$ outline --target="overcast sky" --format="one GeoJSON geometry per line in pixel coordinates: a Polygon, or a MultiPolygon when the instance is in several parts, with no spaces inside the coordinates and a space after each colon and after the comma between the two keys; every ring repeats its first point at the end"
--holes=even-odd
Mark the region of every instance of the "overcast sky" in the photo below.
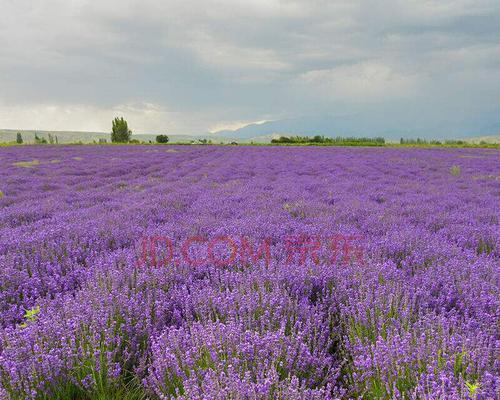
{"type": "Polygon", "coordinates": [[[412,110],[408,118],[443,123],[455,118],[468,122],[480,120],[493,124],[500,113],[500,2],[496,0],[373,0],[357,1],[307,0],[289,1],[267,0],[98,0],[0,0],[0,128],[109,131],[113,116],[122,114],[136,133],[198,133],[242,126],[247,123],[317,114],[352,115],[375,112],[390,118],[394,112],[412,110]]]}

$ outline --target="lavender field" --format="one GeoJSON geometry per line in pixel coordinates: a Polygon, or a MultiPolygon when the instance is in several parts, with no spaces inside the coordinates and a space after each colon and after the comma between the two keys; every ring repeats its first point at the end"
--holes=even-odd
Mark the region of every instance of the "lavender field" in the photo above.
{"type": "Polygon", "coordinates": [[[499,399],[499,275],[500,151],[495,149],[472,149],[155,146],[28,146],[0,148],[0,399],[359,399],[499,399]]]}

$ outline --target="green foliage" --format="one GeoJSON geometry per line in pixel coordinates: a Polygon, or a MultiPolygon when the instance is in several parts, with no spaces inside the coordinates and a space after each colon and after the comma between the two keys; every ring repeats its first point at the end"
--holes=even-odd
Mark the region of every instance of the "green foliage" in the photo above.
{"type": "Polygon", "coordinates": [[[486,254],[488,255],[492,253],[495,247],[494,241],[486,239],[481,238],[479,241],[478,246],[477,244],[476,252],[479,256],[481,254],[486,254]]]}
{"type": "Polygon", "coordinates": [[[413,139],[415,138],[410,138],[404,139],[406,138],[400,138],[400,144],[419,145],[437,144],[441,144],[442,143],[436,140],[430,141],[430,142],[427,140],[419,138],[413,139]]]}
{"type": "MultiPolygon", "coordinates": [[[[99,391],[85,391],[79,383],[68,381],[57,381],[50,395],[42,394],[35,398],[39,400],[110,400],[118,399],[123,400],[151,400],[151,398],[142,385],[135,379],[115,385],[108,384],[99,391]]],[[[10,393],[12,400],[24,400],[27,398],[14,393],[10,393]]]]}
{"type": "Polygon", "coordinates": [[[377,146],[385,144],[385,139],[381,137],[371,138],[342,137],[337,137],[333,138],[317,135],[313,137],[303,136],[293,136],[289,137],[283,136],[277,139],[272,139],[270,143],[277,144],[313,144],[330,145],[369,146],[377,146]]]}
{"type": "Polygon", "coordinates": [[[19,132],[18,131],[16,138],[16,143],[18,144],[22,144],[23,142],[22,134],[19,132]]]}
{"type": "Polygon", "coordinates": [[[480,387],[480,384],[478,383],[473,383],[465,382],[465,384],[469,392],[469,396],[473,399],[475,399],[477,395],[477,392],[480,387]]]}
{"type": "Polygon", "coordinates": [[[38,144],[47,144],[47,140],[43,137],[39,137],[36,132],[35,135],[35,143],[38,144]]]}
{"type": "Polygon", "coordinates": [[[131,138],[132,132],[133,131],[129,130],[127,121],[122,117],[120,118],[116,117],[112,122],[112,126],[111,141],[115,143],[128,143],[131,138]]]}
{"type": "Polygon", "coordinates": [[[32,168],[36,166],[40,165],[40,161],[36,159],[35,159],[31,161],[22,161],[13,163],[12,165],[15,166],[27,168],[32,168]]]}
{"type": "Polygon", "coordinates": [[[58,144],[58,139],[57,135],[54,135],[50,133],[48,133],[48,142],[51,144],[58,144]]]}
{"type": "Polygon", "coordinates": [[[37,306],[33,308],[26,311],[24,315],[25,322],[23,322],[20,326],[21,328],[25,328],[30,323],[31,323],[35,322],[40,311],[40,308],[41,307],[37,306]]]}
{"type": "Polygon", "coordinates": [[[161,134],[156,136],[156,142],[159,143],[168,143],[169,141],[169,137],[166,135],[161,134]]]}
{"type": "MultiPolygon", "coordinates": [[[[419,138],[413,139],[415,138],[400,138],[400,144],[405,145],[435,145],[458,146],[471,146],[466,141],[460,140],[445,140],[444,142],[437,140],[428,140],[419,138]]],[[[481,143],[481,145],[486,145],[486,143],[481,143]]]]}
{"type": "Polygon", "coordinates": [[[450,169],[450,173],[454,176],[460,176],[461,172],[461,170],[460,166],[456,165],[453,165],[450,169]]]}

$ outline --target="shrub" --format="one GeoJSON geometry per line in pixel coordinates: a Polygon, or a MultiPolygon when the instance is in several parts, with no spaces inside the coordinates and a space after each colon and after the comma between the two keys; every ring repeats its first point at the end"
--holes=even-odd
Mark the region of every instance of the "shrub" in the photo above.
{"type": "Polygon", "coordinates": [[[39,137],[35,132],[35,143],[38,144],[47,144],[47,140],[43,137],[39,137]]]}
{"type": "Polygon", "coordinates": [[[460,166],[456,165],[453,165],[450,169],[450,173],[454,176],[459,176],[461,174],[461,170],[460,166]]]}
{"type": "Polygon", "coordinates": [[[156,142],[159,143],[168,143],[169,141],[169,137],[166,135],[161,134],[156,136],[156,142]]]}

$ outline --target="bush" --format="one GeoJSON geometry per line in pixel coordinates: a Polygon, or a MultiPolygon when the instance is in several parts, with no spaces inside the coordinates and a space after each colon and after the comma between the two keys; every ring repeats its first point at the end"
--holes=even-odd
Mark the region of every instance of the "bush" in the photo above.
{"type": "Polygon", "coordinates": [[[461,172],[461,170],[460,166],[456,165],[453,165],[450,169],[450,173],[454,176],[460,176],[461,172]]]}
{"type": "Polygon", "coordinates": [[[47,144],[47,140],[43,137],[39,137],[35,132],[35,143],[38,144],[47,144]]]}
{"type": "Polygon", "coordinates": [[[166,135],[157,135],[156,138],[156,142],[159,143],[168,143],[169,141],[169,137],[166,135]]]}

